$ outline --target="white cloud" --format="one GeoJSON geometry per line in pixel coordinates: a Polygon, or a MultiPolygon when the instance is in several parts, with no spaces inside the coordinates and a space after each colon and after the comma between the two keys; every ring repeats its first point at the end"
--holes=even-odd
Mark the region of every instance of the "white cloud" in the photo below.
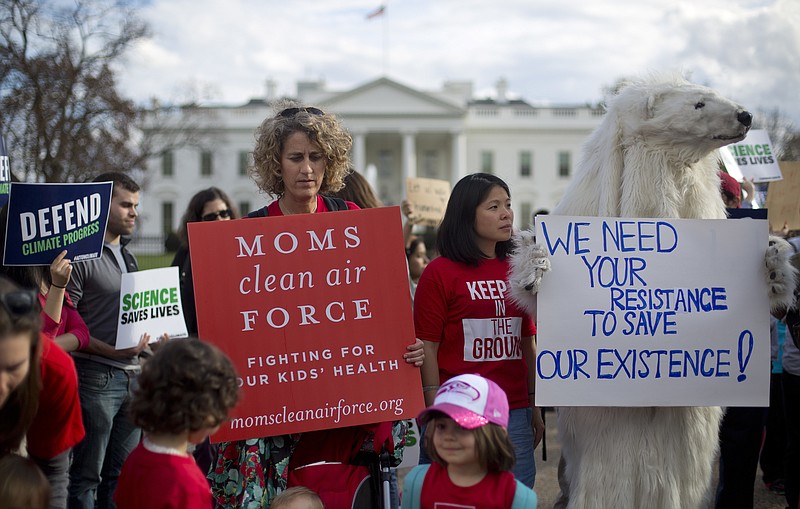
{"type": "Polygon", "coordinates": [[[800,79],[800,3],[795,0],[644,0],[634,3],[624,0],[581,1],[509,0],[500,3],[477,0],[389,0],[385,16],[369,20],[364,16],[381,4],[381,0],[227,0],[151,0],[142,13],[153,26],[155,36],[133,49],[123,75],[123,89],[136,100],[169,96],[180,83],[207,84],[218,91],[217,102],[242,103],[254,96],[263,96],[267,77],[278,81],[278,93],[294,95],[296,80],[324,78],[330,86],[342,89],[356,86],[382,75],[387,62],[389,77],[423,89],[437,89],[445,79],[473,80],[476,90],[491,89],[500,77],[508,79],[511,91],[530,101],[576,104],[601,100],[601,88],[621,77],[657,70],[682,68],[690,71],[695,80],[709,85],[752,109],[778,107],[800,126],[800,107],[797,94],[800,79]]]}

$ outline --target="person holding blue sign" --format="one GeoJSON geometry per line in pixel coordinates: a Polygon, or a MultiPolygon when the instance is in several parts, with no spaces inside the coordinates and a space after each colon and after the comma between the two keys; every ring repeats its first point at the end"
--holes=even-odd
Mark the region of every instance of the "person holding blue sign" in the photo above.
{"type": "Polygon", "coordinates": [[[134,348],[115,350],[120,299],[121,274],[138,270],[136,259],[125,247],[133,231],[138,213],[139,185],[124,173],[110,172],[95,177],[94,182],[113,182],[113,190],[101,257],[83,262],[74,266],[67,290],[90,330],[90,342],[84,350],[73,354],[79,377],[80,402],[86,427],[86,438],[73,449],[73,461],[70,471],[69,508],[116,507],[112,498],[123,461],[140,441],[140,431],[129,418],[129,407],[133,392],[136,388],[140,367],[139,355],[147,348],[151,336],[144,334],[134,348]]]}
{"type": "MultiPolygon", "coordinates": [[[[72,265],[67,250],[62,250],[48,266],[38,265],[0,265],[0,272],[20,285],[37,291],[42,310],[43,332],[67,353],[85,348],[89,342],[89,330],[66,291],[66,286],[72,272],[72,265]]],[[[9,212],[9,206],[0,209],[0,224],[6,224],[9,212]]],[[[7,231],[0,235],[0,252],[4,251],[7,243],[7,231]]]]}
{"type": "Polygon", "coordinates": [[[544,425],[540,411],[534,404],[535,382],[534,360],[535,356],[535,327],[529,315],[506,298],[508,289],[509,255],[512,248],[513,215],[509,188],[503,180],[491,174],[477,173],[462,178],[453,189],[437,236],[436,247],[441,256],[430,262],[419,279],[414,302],[414,318],[417,337],[423,341],[426,361],[422,368],[423,390],[427,406],[431,404],[440,385],[455,376],[470,373],[478,374],[498,384],[507,394],[511,408],[508,429],[516,453],[515,477],[531,488],[535,479],[534,449],[543,436],[544,425]]]}

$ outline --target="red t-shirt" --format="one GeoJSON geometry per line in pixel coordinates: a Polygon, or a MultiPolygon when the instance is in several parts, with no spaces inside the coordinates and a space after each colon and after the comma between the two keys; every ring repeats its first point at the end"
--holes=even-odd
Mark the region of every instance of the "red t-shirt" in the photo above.
{"type": "Polygon", "coordinates": [[[512,472],[489,473],[478,483],[469,487],[456,486],[450,479],[445,467],[433,462],[429,468],[424,479],[420,496],[420,509],[509,509],[512,505],[516,489],[516,482],[512,472]]]}
{"type": "MultiPolygon", "coordinates": [[[[268,216],[282,216],[284,215],[280,207],[278,200],[274,200],[276,201],[271,202],[267,207],[268,216]]],[[[317,208],[315,213],[329,212],[328,208],[327,208],[323,199],[320,195],[317,195],[317,208]]],[[[352,202],[345,201],[349,210],[359,210],[359,206],[352,202]]]]}
{"type": "Polygon", "coordinates": [[[414,304],[414,319],[417,338],[424,341],[439,342],[438,365],[441,383],[456,375],[475,373],[494,381],[506,392],[511,409],[529,407],[526,363],[523,357],[521,338],[535,335],[535,327],[530,317],[506,298],[508,291],[507,277],[509,269],[509,260],[491,259],[482,260],[478,268],[440,257],[433,260],[425,269],[418,283],[414,304]]]}
{"type": "Polygon", "coordinates": [[[41,370],[42,388],[40,392],[38,411],[27,433],[27,447],[30,454],[42,459],[50,459],[79,443],[85,435],[78,391],[77,372],[72,358],[46,335],[40,334],[42,345],[41,370]]]}
{"type": "Polygon", "coordinates": [[[212,498],[209,485],[200,469],[195,462],[192,456],[180,456],[151,452],[140,443],[129,455],[122,468],[114,496],[118,509],[206,509],[212,507],[212,498]]]}
{"type": "MultiPolygon", "coordinates": [[[[74,334],[79,342],[79,350],[84,349],[89,344],[90,338],[88,327],[83,320],[72,302],[68,294],[65,294],[66,301],[62,307],[61,318],[60,322],[55,322],[48,314],[43,311],[41,312],[42,324],[42,332],[53,339],[60,335],[67,333],[74,334]]],[[[47,296],[39,293],[39,299],[42,309],[45,307],[47,296]]]]}

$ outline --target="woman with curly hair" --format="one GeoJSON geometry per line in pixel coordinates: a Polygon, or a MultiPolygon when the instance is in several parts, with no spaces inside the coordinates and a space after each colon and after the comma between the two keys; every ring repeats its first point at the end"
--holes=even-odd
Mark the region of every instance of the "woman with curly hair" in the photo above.
{"type": "Polygon", "coordinates": [[[255,217],[324,212],[332,210],[354,210],[359,208],[355,203],[329,199],[323,194],[336,192],[343,188],[346,175],[351,171],[349,155],[352,144],[352,138],[335,116],[314,107],[301,107],[286,101],[280,105],[284,107],[275,115],[265,120],[258,129],[256,145],[253,154],[254,164],[252,170],[252,177],[262,191],[278,198],[267,206],[249,215],[255,217]]]}
{"type": "MultiPolygon", "coordinates": [[[[354,210],[360,209],[358,204],[328,195],[342,189],[351,170],[349,154],[352,144],[351,136],[334,115],[312,106],[303,106],[290,102],[280,102],[275,114],[263,121],[257,132],[252,175],[259,188],[276,199],[264,207],[249,213],[247,217],[261,217],[354,210]]],[[[384,436],[375,429],[389,429],[389,439],[399,444],[405,434],[404,423],[395,426],[391,423],[317,431],[308,433],[257,438],[219,444],[215,465],[208,475],[217,508],[268,508],[276,495],[288,486],[291,459],[297,464],[304,457],[306,464],[321,460],[335,461],[319,452],[327,445],[359,441],[368,442],[376,436],[384,436]]],[[[415,341],[404,355],[405,361],[420,367],[424,357],[421,341],[415,341]]]]}
{"type": "Polygon", "coordinates": [[[209,508],[212,502],[208,484],[203,474],[188,451],[189,445],[200,443],[217,430],[238,400],[238,385],[236,371],[227,356],[211,344],[193,338],[165,343],[144,365],[131,406],[133,422],[144,431],[144,439],[129,456],[123,465],[114,496],[118,508],[162,507],[209,508]]]}

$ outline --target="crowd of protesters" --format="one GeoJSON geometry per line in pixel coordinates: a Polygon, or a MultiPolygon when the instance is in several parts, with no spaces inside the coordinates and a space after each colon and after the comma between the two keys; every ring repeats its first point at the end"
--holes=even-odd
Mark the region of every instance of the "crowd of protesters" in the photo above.
{"type": "MultiPolygon", "coordinates": [[[[389,467],[400,464],[407,428],[401,421],[211,444],[208,440],[238,401],[237,375],[229,358],[210,344],[195,338],[199,333],[193,284],[204,275],[193,273],[187,232],[189,223],[237,219],[239,214],[224,191],[213,187],[192,196],[180,226],[181,246],[171,265],[179,267],[181,299],[190,340],[172,340],[143,333],[130,348],[115,349],[122,275],[139,270],[136,257],[126,248],[138,217],[140,186],[124,172],[99,174],[93,181],[113,183],[101,257],[71,264],[68,251],[60,252],[49,267],[3,267],[0,282],[0,502],[4,508],[79,508],[214,507],[225,508],[330,507],[331,495],[314,485],[291,487],[298,463],[338,462],[329,444],[356,441],[378,455],[385,444],[393,453],[389,467]]],[[[491,501],[480,507],[536,507],[534,450],[545,431],[541,413],[535,404],[535,323],[518,307],[471,299],[463,281],[483,281],[503,294],[511,250],[514,218],[509,187],[495,175],[475,173],[455,184],[435,241],[436,258],[431,261],[423,238],[412,234],[417,217],[408,201],[403,203],[405,249],[416,337],[399,360],[419,368],[427,411],[423,412],[423,464],[434,462],[415,473],[416,483],[407,485],[402,507],[465,503],[479,496],[491,501]],[[511,335],[520,344],[503,358],[466,359],[466,322],[476,335],[487,334],[501,307],[511,335]],[[491,402],[459,401],[456,386],[489,390],[491,402]]],[[[252,218],[357,210],[384,206],[364,178],[350,167],[351,138],[336,117],[319,109],[286,102],[258,127],[252,174],[260,190],[276,199],[246,216],[252,218]]],[[[784,488],[789,506],[798,508],[796,471],[800,456],[789,466],[775,450],[798,455],[798,421],[789,422],[771,415],[782,435],[761,457],[770,486],[784,488]]],[[[797,418],[797,386],[793,351],[798,341],[783,315],[774,330],[783,372],[774,382],[795,399],[778,411],[797,418]]],[[[391,475],[389,505],[395,509],[401,504],[395,475],[391,475]]],[[[7,207],[0,212],[0,221],[6,223],[7,207]]]]}

